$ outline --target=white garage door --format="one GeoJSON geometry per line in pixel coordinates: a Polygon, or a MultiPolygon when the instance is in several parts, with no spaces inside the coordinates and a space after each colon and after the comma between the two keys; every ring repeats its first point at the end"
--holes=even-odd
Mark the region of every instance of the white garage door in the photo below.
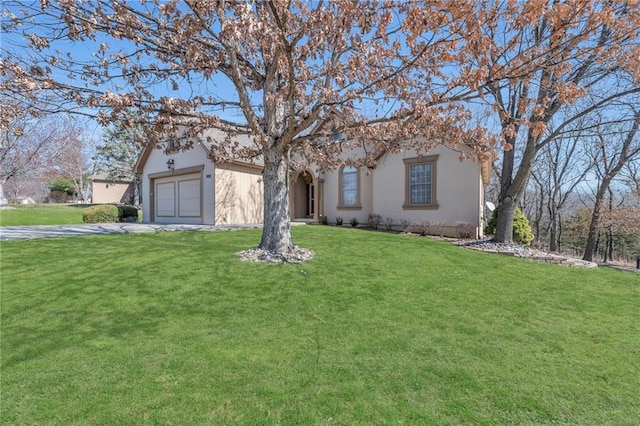
{"type": "Polygon", "coordinates": [[[201,182],[201,176],[200,173],[155,179],[155,221],[161,223],[194,223],[198,224],[202,223],[201,182]]]}

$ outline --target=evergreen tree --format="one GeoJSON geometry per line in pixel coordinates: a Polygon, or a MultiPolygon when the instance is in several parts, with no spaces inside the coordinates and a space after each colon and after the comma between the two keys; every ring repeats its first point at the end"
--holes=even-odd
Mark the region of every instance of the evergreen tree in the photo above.
{"type": "Polygon", "coordinates": [[[97,167],[97,172],[104,174],[107,179],[120,180],[135,180],[135,175],[134,170],[135,164],[144,146],[144,133],[135,113],[131,111],[127,111],[122,117],[111,126],[105,129],[103,143],[96,148],[96,155],[95,159],[97,167]]]}
{"type": "Polygon", "coordinates": [[[140,116],[132,111],[127,111],[112,126],[105,128],[104,133],[103,143],[97,147],[95,156],[96,172],[104,175],[107,179],[115,181],[132,181],[134,185],[134,195],[133,204],[139,205],[139,179],[134,170],[136,162],[145,145],[145,134],[139,120],[140,116]]]}

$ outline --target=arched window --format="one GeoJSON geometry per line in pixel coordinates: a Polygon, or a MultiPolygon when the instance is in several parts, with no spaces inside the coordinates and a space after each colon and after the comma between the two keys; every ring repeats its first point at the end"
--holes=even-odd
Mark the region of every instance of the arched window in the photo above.
{"type": "Polygon", "coordinates": [[[360,174],[357,168],[350,166],[345,166],[340,169],[339,176],[339,197],[338,208],[348,209],[349,208],[361,208],[360,203],[360,196],[359,191],[360,187],[359,176],[360,174]]]}

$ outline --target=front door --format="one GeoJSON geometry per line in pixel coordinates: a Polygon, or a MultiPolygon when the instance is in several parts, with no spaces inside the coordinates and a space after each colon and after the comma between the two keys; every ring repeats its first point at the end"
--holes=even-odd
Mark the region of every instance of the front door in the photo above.
{"type": "Polygon", "coordinates": [[[313,217],[315,212],[314,208],[315,204],[315,190],[313,182],[312,182],[307,185],[307,217],[313,217]]]}
{"type": "Polygon", "coordinates": [[[316,205],[317,189],[312,174],[306,171],[297,175],[291,182],[290,202],[292,207],[291,212],[291,219],[315,219],[317,206],[316,205]]]}

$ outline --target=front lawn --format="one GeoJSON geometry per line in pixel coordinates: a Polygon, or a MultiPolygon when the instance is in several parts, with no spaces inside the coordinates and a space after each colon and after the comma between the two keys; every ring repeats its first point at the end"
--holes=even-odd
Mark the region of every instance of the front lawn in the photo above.
{"type": "Polygon", "coordinates": [[[0,226],[39,225],[53,225],[82,224],[82,210],[88,206],[84,204],[37,204],[33,205],[11,205],[9,209],[4,209],[0,210],[0,226]]]}
{"type": "Polygon", "coordinates": [[[470,251],[435,240],[331,227],[309,226],[293,228],[297,244],[316,250],[315,260],[301,265],[265,265],[238,261],[233,254],[258,242],[260,231],[161,233],[59,238],[1,243],[2,373],[0,424],[110,424],[238,424],[255,425],[438,424],[636,424],[640,410],[640,281],[635,274],[606,269],[590,270],[573,269],[470,251]]]}

